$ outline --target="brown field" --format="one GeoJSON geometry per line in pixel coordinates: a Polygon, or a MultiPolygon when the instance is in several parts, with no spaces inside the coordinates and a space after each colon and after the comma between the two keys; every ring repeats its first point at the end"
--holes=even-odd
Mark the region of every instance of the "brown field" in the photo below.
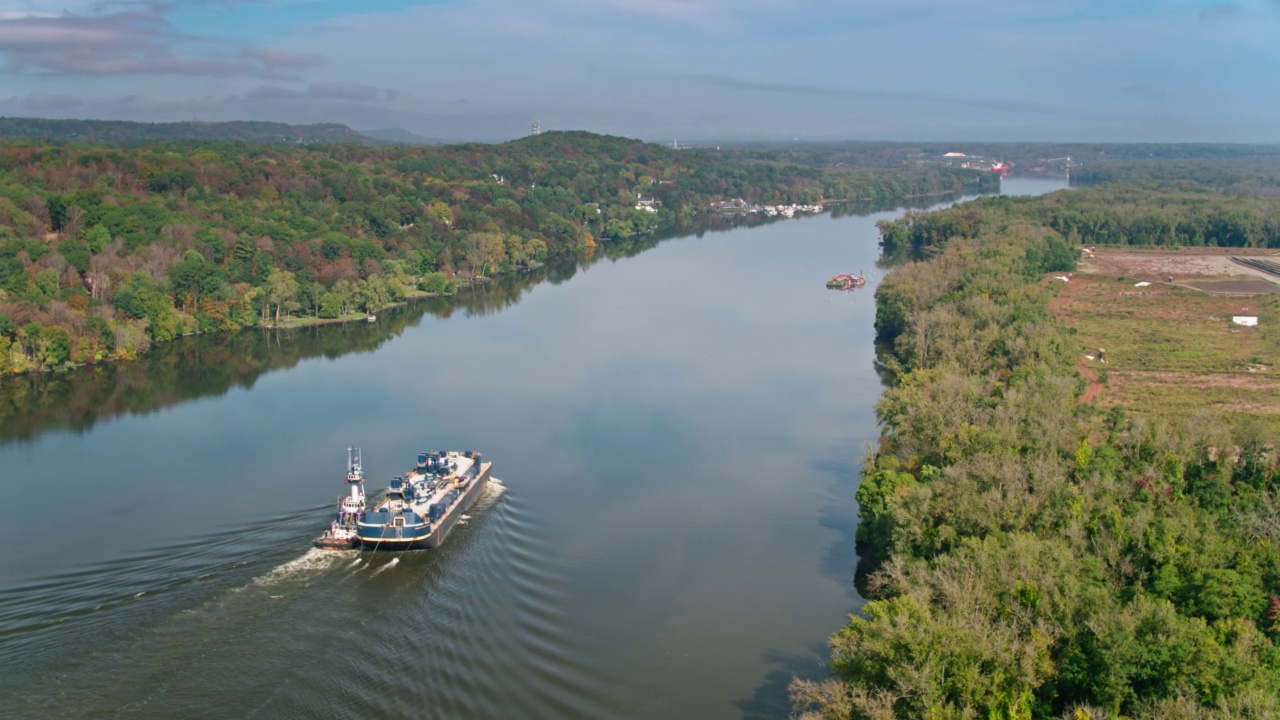
{"type": "Polygon", "coordinates": [[[1085,259],[1068,283],[1049,279],[1058,294],[1052,304],[1055,315],[1077,331],[1079,370],[1089,383],[1083,401],[1123,405],[1136,415],[1174,419],[1207,409],[1237,422],[1254,421],[1280,432],[1280,296],[1270,294],[1280,289],[1280,278],[1266,279],[1263,274],[1230,262],[1225,252],[1191,251],[1100,251],[1085,259]],[[1259,318],[1258,328],[1232,325],[1232,315],[1253,315],[1259,318]],[[1098,348],[1105,348],[1106,364],[1096,360],[1098,348]],[[1243,295],[1255,286],[1264,294],[1243,295]],[[1139,280],[1153,283],[1145,287],[1134,287],[1139,280]]]}
{"type": "Polygon", "coordinates": [[[1270,258],[1275,251],[1237,248],[1183,248],[1179,249],[1151,250],[1129,249],[1120,250],[1104,249],[1083,253],[1078,272],[1121,278],[1132,278],[1139,281],[1180,284],[1215,293],[1262,294],[1280,291],[1280,278],[1233,262],[1231,256],[1253,255],[1270,258]]]}

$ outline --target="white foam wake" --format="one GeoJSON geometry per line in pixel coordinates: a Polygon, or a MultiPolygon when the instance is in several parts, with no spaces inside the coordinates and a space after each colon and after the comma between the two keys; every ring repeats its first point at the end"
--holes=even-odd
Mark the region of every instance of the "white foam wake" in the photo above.
{"type": "Polygon", "coordinates": [[[386,564],[374,571],[373,575],[379,574],[395,566],[400,562],[400,558],[394,558],[386,564]]]}
{"type": "Polygon", "coordinates": [[[338,551],[311,548],[301,556],[277,566],[263,576],[254,579],[253,584],[260,586],[268,586],[330,568],[338,561],[350,556],[338,551]]]}

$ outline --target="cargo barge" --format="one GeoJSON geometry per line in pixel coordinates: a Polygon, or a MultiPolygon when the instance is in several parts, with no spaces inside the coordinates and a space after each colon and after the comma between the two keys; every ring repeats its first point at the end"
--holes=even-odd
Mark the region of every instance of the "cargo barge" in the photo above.
{"type": "Polygon", "coordinates": [[[393,477],[383,498],[370,510],[362,511],[339,532],[336,525],[315,542],[319,547],[338,548],[345,547],[372,550],[396,550],[434,548],[442,542],[464,513],[481,495],[489,480],[492,463],[483,461],[480,452],[434,451],[419,453],[416,465],[406,475],[393,477]],[[353,525],[354,529],[348,545],[343,546],[347,528],[353,525]]]}

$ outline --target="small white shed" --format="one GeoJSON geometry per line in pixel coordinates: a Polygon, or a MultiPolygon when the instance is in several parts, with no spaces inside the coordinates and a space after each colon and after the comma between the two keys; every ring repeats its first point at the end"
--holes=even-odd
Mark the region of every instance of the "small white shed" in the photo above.
{"type": "Polygon", "coordinates": [[[1233,316],[1232,321],[1234,324],[1252,327],[1257,326],[1258,322],[1257,316],[1233,316]]]}

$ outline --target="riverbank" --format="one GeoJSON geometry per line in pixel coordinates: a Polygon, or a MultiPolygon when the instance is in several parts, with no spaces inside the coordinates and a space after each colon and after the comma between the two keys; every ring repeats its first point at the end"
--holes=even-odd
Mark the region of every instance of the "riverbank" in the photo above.
{"type": "MultiPolygon", "coordinates": [[[[378,308],[372,312],[354,312],[330,318],[325,318],[317,316],[287,316],[283,322],[266,325],[258,325],[253,327],[269,329],[292,329],[337,324],[344,324],[350,322],[376,322],[377,314],[389,309],[404,306],[415,301],[431,298],[445,298],[457,296],[457,292],[430,292],[415,290],[404,294],[400,300],[390,302],[378,308]]],[[[478,281],[482,283],[487,279],[482,279],[478,281]]]]}
{"type": "MultiPolygon", "coordinates": [[[[1273,532],[1278,465],[1274,424],[1237,426],[1212,408],[1182,402],[1177,412],[1131,418],[1127,403],[1100,403],[1077,372],[1077,356],[1105,341],[1106,364],[1092,358],[1098,374],[1108,373],[1116,351],[1130,356],[1125,372],[1154,362],[1185,369],[1237,366],[1252,347],[1234,335],[1221,314],[1212,320],[1216,333],[1189,343],[1175,339],[1206,315],[1224,312],[1215,299],[1180,289],[1132,288],[1132,281],[1108,281],[1109,297],[1090,298],[1088,280],[1068,312],[1070,328],[1053,302],[1082,280],[1071,272],[1077,254],[1051,228],[1026,216],[1009,218],[1004,201],[992,201],[883,224],[886,250],[914,250],[915,261],[895,266],[876,291],[876,327],[891,380],[877,406],[884,431],[857,489],[859,560],[876,568],[862,586],[871,601],[831,638],[833,680],[793,682],[795,705],[831,717],[1261,717],[1280,714],[1274,639],[1280,629],[1272,598],[1280,597],[1280,534],[1273,532]],[[1230,352],[1205,353],[1213,338],[1232,346],[1230,352]],[[1093,333],[1114,325],[1104,341],[1093,333]]],[[[1259,392],[1276,393],[1274,382],[1260,379],[1212,389],[1218,399],[1233,393],[1237,406],[1259,392]]]]}

